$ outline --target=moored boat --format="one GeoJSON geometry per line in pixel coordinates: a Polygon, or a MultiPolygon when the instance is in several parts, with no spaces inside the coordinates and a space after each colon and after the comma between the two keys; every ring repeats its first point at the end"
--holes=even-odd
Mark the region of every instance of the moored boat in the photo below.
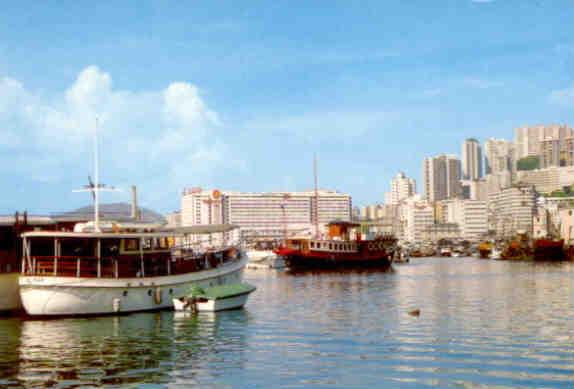
{"type": "Polygon", "coordinates": [[[566,255],[564,247],[564,239],[554,239],[548,238],[546,239],[538,239],[534,240],[533,245],[533,256],[535,260],[552,261],[558,261],[566,259],[566,255]]]}
{"type": "Polygon", "coordinates": [[[242,308],[245,304],[250,294],[256,290],[255,286],[245,283],[230,284],[205,288],[196,287],[192,288],[185,296],[179,298],[173,299],[174,310],[188,312],[214,312],[242,308]]]}
{"type": "Polygon", "coordinates": [[[240,282],[247,258],[237,245],[223,244],[219,247],[202,248],[189,240],[190,235],[201,233],[223,233],[235,227],[225,226],[201,226],[170,230],[146,231],[123,231],[117,227],[112,231],[91,231],[73,232],[33,231],[22,234],[24,252],[22,260],[22,271],[19,281],[22,304],[27,314],[34,316],[110,314],[171,308],[173,296],[181,296],[192,286],[206,287],[240,282]]]}
{"type": "Polygon", "coordinates": [[[447,247],[444,247],[440,249],[440,256],[443,257],[451,257],[452,255],[452,251],[451,249],[447,247]]]}
{"type": "Polygon", "coordinates": [[[384,267],[391,264],[397,245],[397,239],[391,235],[385,235],[372,240],[361,240],[359,233],[356,239],[350,239],[350,229],[361,226],[355,223],[340,221],[335,221],[328,224],[329,232],[329,239],[310,239],[306,238],[286,240],[284,246],[274,251],[284,259],[289,268],[321,268],[344,267],[365,267],[369,266],[384,267]]]}
{"type": "Polygon", "coordinates": [[[493,246],[491,242],[481,242],[478,246],[479,257],[482,259],[490,259],[493,248],[493,246]]]}

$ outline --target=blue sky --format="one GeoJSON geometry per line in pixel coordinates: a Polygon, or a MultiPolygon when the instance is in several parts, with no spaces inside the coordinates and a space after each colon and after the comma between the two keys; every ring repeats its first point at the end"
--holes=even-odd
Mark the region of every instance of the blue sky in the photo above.
{"type": "Polygon", "coordinates": [[[15,2],[1,5],[0,28],[0,214],[26,209],[35,213],[48,213],[84,205],[90,201],[89,195],[70,192],[85,183],[91,171],[91,153],[95,116],[99,117],[102,180],[125,190],[104,195],[106,201],[128,200],[130,184],[139,185],[141,204],[162,211],[178,210],[181,190],[187,186],[253,191],[309,189],[312,185],[312,153],[318,154],[320,186],[350,193],[356,205],[380,202],[392,176],[401,170],[416,178],[419,187],[422,158],[442,152],[458,153],[465,137],[512,139],[514,127],[529,124],[574,122],[574,0],[486,0],[414,1],[381,1],[167,2],[15,2]]]}

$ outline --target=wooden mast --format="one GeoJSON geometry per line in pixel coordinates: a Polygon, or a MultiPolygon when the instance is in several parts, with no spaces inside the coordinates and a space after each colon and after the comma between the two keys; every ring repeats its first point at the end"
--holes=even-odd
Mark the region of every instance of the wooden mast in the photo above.
{"type": "Polygon", "coordinates": [[[318,203],[319,198],[318,193],[318,184],[317,163],[317,159],[316,154],[315,152],[313,161],[314,179],[314,190],[315,202],[314,206],[315,220],[315,239],[319,239],[319,226],[318,203]]]}

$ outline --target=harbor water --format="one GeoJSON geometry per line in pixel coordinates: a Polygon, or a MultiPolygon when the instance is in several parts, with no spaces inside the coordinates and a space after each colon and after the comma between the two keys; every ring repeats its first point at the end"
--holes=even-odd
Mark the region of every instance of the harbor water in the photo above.
{"type": "Polygon", "coordinates": [[[245,279],[258,287],[244,309],[213,314],[188,315],[169,311],[104,317],[37,320],[17,318],[0,318],[0,386],[61,387],[114,385],[226,387],[264,388],[279,387],[474,387],[479,386],[516,387],[574,387],[574,264],[493,261],[468,258],[419,258],[407,264],[394,265],[390,271],[343,271],[289,273],[281,270],[246,270],[245,279]],[[411,314],[420,308],[420,315],[411,314]]]}

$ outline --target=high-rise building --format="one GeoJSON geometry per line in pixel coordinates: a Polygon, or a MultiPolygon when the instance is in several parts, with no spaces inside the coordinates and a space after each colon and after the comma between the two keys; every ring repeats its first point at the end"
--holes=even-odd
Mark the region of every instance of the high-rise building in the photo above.
{"type": "Polygon", "coordinates": [[[464,179],[471,180],[476,180],[482,177],[482,152],[480,144],[475,138],[466,139],[462,146],[462,175],[464,179]]]}
{"type": "Polygon", "coordinates": [[[399,172],[391,181],[391,191],[387,193],[385,197],[386,203],[394,205],[398,204],[402,201],[412,196],[416,193],[416,181],[413,179],[406,176],[404,172],[399,172]]]}
{"type": "Polygon", "coordinates": [[[461,177],[461,165],[460,161],[456,156],[450,155],[440,155],[438,156],[425,158],[423,165],[423,175],[425,196],[428,201],[433,202],[451,198],[459,197],[461,193],[460,181],[461,177]]]}
{"type": "Polygon", "coordinates": [[[554,166],[548,168],[525,171],[518,171],[516,175],[517,182],[534,186],[538,192],[545,193],[550,193],[554,191],[563,190],[564,187],[571,187],[574,183],[574,166],[568,166],[560,167],[554,166]]]}
{"type": "Polygon", "coordinates": [[[442,214],[441,223],[453,223],[459,226],[460,232],[459,237],[470,240],[479,240],[488,230],[487,204],[485,201],[453,199],[444,201],[440,203],[442,210],[442,214]]]}
{"type": "Polygon", "coordinates": [[[539,142],[540,152],[539,150],[540,166],[542,168],[546,168],[554,166],[561,166],[560,155],[562,140],[549,137],[544,139],[539,142]]]}
{"type": "Polygon", "coordinates": [[[489,138],[485,143],[485,168],[486,174],[490,174],[508,171],[512,171],[513,165],[514,146],[512,142],[502,139],[489,138]]]}
{"type": "Polygon", "coordinates": [[[233,224],[240,227],[242,236],[246,238],[282,238],[286,228],[292,232],[313,232],[315,225],[319,224],[320,232],[324,231],[326,224],[337,219],[347,221],[351,220],[352,203],[350,195],[328,190],[319,190],[317,207],[318,221],[315,210],[315,192],[269,192],[263,193],[204,190],[200,188],[195,188],[188,190],[184,190],[181,202],[181,226],[188,226],[202,224],[233,224]]]}
{"type": "Polygon", "coordinates": [[[434,208],[427,202],[418,200],[414,198],[411,198],[406,200],[404,204],[401,206],[404,219],[404,238],[409,241],[416,242],[423,240],[427,237],[427,232],[428,227],[434,225],[434,208]]]}
{"type": "Polygon", "coordinates": [[[520,232],[530,233],[532,229],[533,217],[535,212],[536,200],[536,193],[534,187],[530,185],[521,185],[503,189],[491,197],[491,223],[497,234],[502,237],[510,237],[520,232]]]}
{"type": "Polygon", "coordinates": [[[560,145],[561,145],[564,139],[569,137],[574,136],[574,129],[571,128],[565,125],[541,125],[537,126],[515,128],[515,140],[516,160],[530,156],[540,156],[541,148],[540,142],[549,139],[558,140],[560,145]]]}

